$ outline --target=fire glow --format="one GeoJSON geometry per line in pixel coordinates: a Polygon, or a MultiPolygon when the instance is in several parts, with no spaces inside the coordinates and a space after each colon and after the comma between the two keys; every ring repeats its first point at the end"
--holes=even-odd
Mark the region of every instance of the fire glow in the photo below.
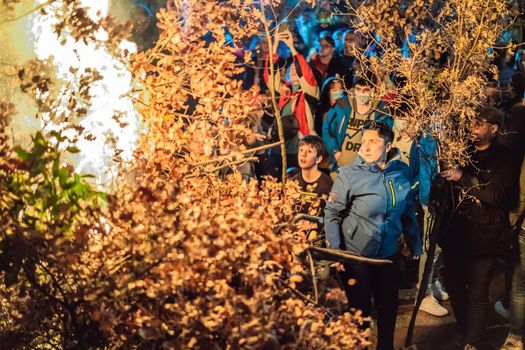
{"type": "MultiPolygon", "coordinates": [[[[94,135],[97,139],[89,141],[81,138],[76,145],[80,151],[73,160],[77,172],[86,173],[94,175],[98,184],[109,183],[109,179],[116,175],[117,165],[113,160],[115,153],[114,146],[106,142],[110,136],[116,139],[116,148],[122,150],[120,156],[124,161],[130,160],[138,137],[139,117],[130,98],[124,96],[130,92],[132,81],[131,74],[126,67],[108,52],[103,46],[97,47],[93,44],[86,45],[82,42],[75,42],[73,38],[69,37],[62,44],[53,31],[54,20],[52,16],[35,16],[32,20],[32,31],[35,37],[35,51],[38,58],[44,60],[51,56],[56,67],[58,77],[67,82],[75,81],[69,67],[83,71],[87,68],[97,69],[103,77],[100,81],[95,82],[91,87],[92,104],[85,117],[80,123],[87,133],[94,135]],[[119,120],[127,127],[121,127],[117,121],[112,119],[115,112],[125,112],[124,116],[119,120]]],[[[89,8],[89,17],[106,16],[109,8],[109,0],[83,0],[82,5],[89,8]]],[[[121,44],[130,51],[136,51],[136,46],[128,41],[121,44]]],[[[107,33],[102,31],[97,34],[102,41],[107,33]]],[[[60,125],[50,125],[49,128],[60,128],[60,125]]]]}

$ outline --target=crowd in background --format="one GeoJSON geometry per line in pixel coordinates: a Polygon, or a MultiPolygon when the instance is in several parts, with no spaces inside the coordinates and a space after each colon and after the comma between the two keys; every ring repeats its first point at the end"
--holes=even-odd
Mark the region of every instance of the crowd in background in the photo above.
{"type": "MultiPolygon", "coordinates": [[[[378,349],[392,349],[400,285],[422,280],[423,267],[426,262],[433,202],[443,197],[448,201],[439,234],[439,245],[432,262],[426,297],[422,301],[421,310],[437,317],[449,314],[440,302],[450,300],[459,331],[449,340],[448,348],[477,349],[483,342],[482,335],[489,308],[489,286],[494,269],[499,264],[505,264],[506,297],[495,304],[496,311],[510,322],[510,331],[502,349],[523,349],[523,326],[525,315],[525,231],[523,227],[525,202],[525,173],[522,169],[525,150],[525,106],[523,102],[525,87],[525,49],[496,52],[499,74],[486,89],[484,103],[470,129],[472,140],[467,167],[440,170],[435,158],[437,142],[426,134],[413,139],[403,136],[404,123],[393,117],[389,105],[392,96],[379,93],[395,87],[395,77],[357,73],[367,71],[355,54],[357,49],[367,57],[382,56],[373,40],[369,40],[344,23],[333,23],[329,12],[323,11],[314,22],[300,15],[294,23],[282,22],[273,30],[272,53],[266,37],[256,37],[239,50],[239,62],[247,68],[241,78],[245,89],[256,87],[261,96],[268,96],[271,89],[276,92],[284,136],[288,178],[298,181],[304,197],[299,209],[305,213],[324,217],[327,247],[387,262],[383,264],[339,263],[320,267],[325,273],[338,276],[347,295],[349,308],[362,310],[365,316],[370,315],[373,305],[377,310],[378,349]],[[252,51],[251,62],[243,61],[245,48],[252,51]],[[321,205],[314,205],[313,196],[322,198],[321,205]]],[[[282,169],[281,147],[276,147],[257,153],[259,161],[240,165],[239,169],[246,179],[262,179],[266,174],[281,179],[282,169]]],[[[262,109],[253,119],[253,134],[247,145],[252,147],[279,141],[274,112],[262,109]]],[[[150,8],[140,1],[135,3],[135,14],[140,20],[133,33],[153,33],[154,17],[150,8]]],[[[139,50],[151,47],[152,40],[139,41],[139,50]]],[[[522,43],[520,33],[502,41],[522,43]]],[[[302,228],[309,233],[321,229],[307,224],[302,228]]]]}
{"type": "MultiPolygon", "coordinates": [[[[511,321],[511,331],[503,349],[522,349],[523,323],[525,310],[524,231],[520,229],[525,198],[519,179],[524,152],[525,107],[523,103],[525,88],[524,53],[522,49],[500,56],[496,62],[500,69],[500,77],[487,87],[484,105],[479,111],[476,122],[470,126],[472,142],[468,167],[453,169],[439,169],[436,160],[436,141],[426,134],[415,140],[403,136],[404,124],[392,116],[389,106],[390,95],[380,96],[380,91],[387,91],[396,79],[390,76],[379,77],[369,73],[359,74],[361,61],[354,56],[356,47],[368,57],[381,54],[364,36],[345,26],[319,31],[310,48],[285,21],[275,28],[271,53],[266,38],[255,38],[252,44],[253,55],[242,78],[245,88],[258,87],[263,95],[272,89],[277,93],[278,105],[283,128],[289,177],[298,181],[304,196],[330,198],[319,207],[306,206],[302,209],[310,214],[325,216],[326,246],[373,258],[390,260],[391,264],[378,266],[346,263],[331,265],[345,288],[350,306],[370,316],[373,303],[377,309],[378,349],[392,349],[400,281],[407,280],[400,272],[402,266],[416,266],[420,282],[425,262],[430,220],[431,187],[441,178],[453,199],[448,214],[446,228],[440,232],[440,243],[433,259],[431,275],[420,309],[437,317],[447,315],[449,311],[439,303],[449,299],[458,325],[458,333],[451,341],[452,348],[476,349],[482,342],[482,334],[489,307],[489,286],[494,268],[501,262],[506,264],[507,298],[496,303],[496,311],[511,321]],[[354,279],[362,281],[352,288],[345,282],[354,279]],[[419,267],[410,262],[411,258],[419,261],[419,267]],[[465,191],[469,192],[468,198],[461,197],[465,191]],[[403,251],[408,258],[400,259],[403,251]]],[[[282,168],[281,148],[277,146],[258,155],[259,161],[241,169],[246,177],[260,178],[268,174],[280,179],[282,168]]],[[[254,143],[278,141],[277,124],[272,112],[262,112],[254,125],[254,143]]]]}

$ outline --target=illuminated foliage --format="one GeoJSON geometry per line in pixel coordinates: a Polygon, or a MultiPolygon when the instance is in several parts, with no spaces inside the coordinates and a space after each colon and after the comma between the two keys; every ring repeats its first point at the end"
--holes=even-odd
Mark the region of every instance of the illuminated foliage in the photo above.
{"type": "MultiPolygon", "coordinates": [[[[335,316],[310,301],[299,288],[305,273],[302,260],[305,243],[292,224],[294,201],[299,199],[297,184],[283,185],[272,180],[246,183],[234,167],[252,157],[249,140],[253,131],[253,114],[261,103],[255,91],[243,91],[233,76],[241,71],[242,55],[224,41],[224,31],[226,27],[236,41],[261,31],[261,17],[255,1],[187,1],[171,1],[158,15],[162,33],[155,47],[133,57],[130,66],[138,81],[133,96],[143,118],[144,128],[133,164],[128,164],[117,179],[115,187],[106,197],[98,193],[61,161],[61,152],[77,152],[61,132],[35,134],[30,148],[14,148],[8,143],[7,120],[15,112],[12,105],[0,104],[0,149],[3,155],[0,170],[2,217],[0,244],[1,275],[0,300],[1,311],[0,340],[10,348],[91,349],[115,348],[120,349],[264,349],[358,349],[368,346],[367,332],[358,330],[359,315],[335,316]],[[220,178],[216,171],[231,166],[232,174],[220,178]]],[[[38,67],[42,62],[32,62],[18,75],[19,84],[39,104],[39,118],[45,118],[56,111],[52,81],[40,76],[34,81],[31,67],[38,67]]],[[[77,114],[77,106],[89,103],[89,85],[98,80],[96,73],[80,80],[80,90],[67,94],[79,103],[62,105],[67,113],[77,114]]],[[[67,20],[68,25],[81,26],[74,31],[90,43],[95,25],[84,26],[85,21],[67,20]]]]}
{"type": "Polygon", "coordinates": [[[382,78],[381,91],[395,94],[395,117],[406,122],[408,135],[414,140],[420,132],[431,134],[440,144],[440,160],[450,166],[465,164],[467,159],[466,150],[470,137],[468,128],[484,98],[484,93],[491,79],[497,79],[498,72],[493,60],[495,55],[491,49],[511,20],[509,4],[506,0],[476,1],[443,0],[425,1],[388,0],[364,3],[351,9],[350,14],[354,16],[359,32],[372,41],[381,56],[366,57],[363,51],[357,52],[363,70],[370,70],[382,78]],[[396,75],[396,84],[392,84],[387,78],[396,75]],[[400,55],[405,42],[404,56],[400,55]],[[377,33],[376,38],[369,33],[377,33]]]}

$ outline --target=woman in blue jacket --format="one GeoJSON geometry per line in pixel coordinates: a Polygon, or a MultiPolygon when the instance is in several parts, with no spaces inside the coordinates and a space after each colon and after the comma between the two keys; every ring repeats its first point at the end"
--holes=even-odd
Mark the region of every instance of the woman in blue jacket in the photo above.
{"type": "Polygon", "coordinates": [[[369,316],[371,312],[371,299],[373,295],[377,311],[378,340],[377,349],[393,349],[393,342],[398,299],[399,264],[398,260],[399,240],[402,233],[415,259],[421,255],[422,245],[414,208],[413,198],[416,186],[411,183],[411,172],[407,165],[401,161],[399,151],[390,146],[394,136],[389,126],[382,121],[365,121],[362,132],[362,144],[357,157],[352,164],[341,167],[332,189],[329,200],[325,208],[325,226],[327,245],[333,249],[341,249],[364,257],[390,259],[393,264],[373,265],[358,262],[332,265],[339,271],[346,292],[350,308],[362,311],[364,316],[369,316]],[[350,279],[357,281],[349,284],[350,279]]]}

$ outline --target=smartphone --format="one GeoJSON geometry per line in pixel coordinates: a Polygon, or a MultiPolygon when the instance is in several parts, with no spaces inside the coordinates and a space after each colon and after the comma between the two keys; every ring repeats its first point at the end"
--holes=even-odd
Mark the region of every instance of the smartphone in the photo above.
{"type": "Polygon", "coordinates": [[[285,32],[289,30],[289,23],[287,22],[281,22],[278,27],[278,32],[280,33],[285,32]]]}

